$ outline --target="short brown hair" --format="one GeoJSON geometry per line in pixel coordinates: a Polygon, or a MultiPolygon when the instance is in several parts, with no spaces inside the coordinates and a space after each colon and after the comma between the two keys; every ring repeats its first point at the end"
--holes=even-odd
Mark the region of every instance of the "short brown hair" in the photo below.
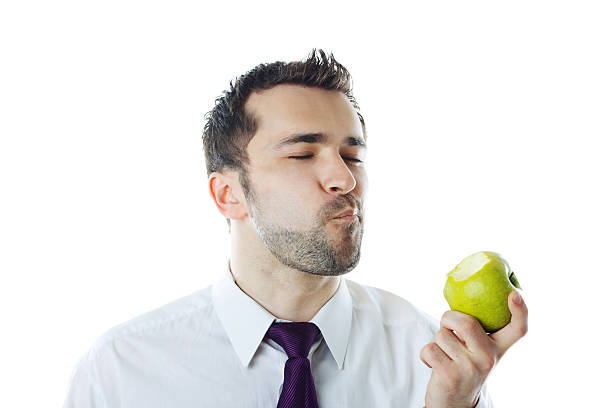
{"type": "MultiPolygon", "coordinates": [[[[253,91],[266,90],[280,84],[295,84],[343,92],[354,107],[361,123],[364,136],[367,140],[364,120],[359,111],[359,107],[352,93],[352,79],[348,70],[335,59],[331,52],[328,57],[321,49],[313,49],[304,61],[263,63],[258,65],[236,79],[234,83],[230,82],[229,90],[225,90],[222,95],[216,98],[214,108],[204,115],[205,123],[202,137],[207,165],[207,177],[214,172],[237,171],[242,188],[249,194],[248,167],[250,163],[246,147],[258,129],[256,119],[244,109],[245,102],[253,91]]],[[[226,219],[229,227],[231,232],[230,220],[226,219]]]]}

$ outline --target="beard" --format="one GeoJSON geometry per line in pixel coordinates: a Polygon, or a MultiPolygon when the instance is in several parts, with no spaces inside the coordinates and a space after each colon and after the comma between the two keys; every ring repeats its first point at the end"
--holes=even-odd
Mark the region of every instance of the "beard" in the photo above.
{"type": "MultiPolygon", "coordinates": [[[[363,225],[363,213],[353,221],[340,221],[326,220],[327,223],[339,223],[339,225],[331,225],[316,223],[312,228],[305,231],[294,229],[273,220],[271,216],[273,211],[266,211],[265,205],[253,189],[248,177],[245,177],[243,186],[251,220],[262,242],[274,257],[281,263],[291,268],[310,274],[324,276],[337,276],[346,274],[355,268],[359,262],[361,253],[360,248],[364,230],[363,225]]],[[[340,208],[346,207],[346,197],[341,204],[340,208]]]]}

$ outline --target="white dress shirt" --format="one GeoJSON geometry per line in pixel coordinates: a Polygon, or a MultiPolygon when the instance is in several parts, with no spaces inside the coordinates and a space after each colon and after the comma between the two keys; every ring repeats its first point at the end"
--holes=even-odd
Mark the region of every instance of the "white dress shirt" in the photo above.
{"type": "MultiPolygon", "coordinates": [[[[81,358],[72,372],[64,408],[201,408],[205,407],[228,408],[275,408],[282,390],[286,353],[279,344],[264,337],[272,322],[288,322],[272,315],[239,288],[233,280],[229,267],[214,284],[112,328],[102,335],[81,358]]],[[[384,290],[359,284],[342,276],[338,290],[310,321],[318,326],[321,332],[310,349],[309,357],[319,408],[383,408],[387,407],[420,408],[424,406],[425,391],[432,372],[419,358],[422,347],[432,341],[440,323],[400,297],[384,290]]],[[[482,391],[477,408],[493,408],[485,386],[482,391]]]]}

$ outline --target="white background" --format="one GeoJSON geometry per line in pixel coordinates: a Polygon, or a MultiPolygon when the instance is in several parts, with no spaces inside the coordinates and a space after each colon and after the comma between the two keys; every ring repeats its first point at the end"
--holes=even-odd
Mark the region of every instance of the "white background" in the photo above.
{"type": "Polygon", "coordinates": [[[61,406],[73,366],[98,336],[113,326],[213,283],[225,267],[229,251],[228,226],[209,196],[201,138],[203,117],[232,79],[261,62],[303,59],[314,46],[332,53],[354,76],[354,92],[368,126],[368,172],[370,181],[361,262],[346,278],[394,292],[437,318],[449,307],[441,295],[446,273],[465,256],[484,249],[501,253],[518,275],[529,310],[529,333],[507,352],[487,381],[496,407],[599,406],[609,400],[609,309],[612,202],[611,193],[612,15],[608,1],[431,1],[405,4],[340,2],[143,2],[125,1],[13,1],[0,5],[0,208],[0,311],[1,315],[0,360],[1,406],[61,406]]]}

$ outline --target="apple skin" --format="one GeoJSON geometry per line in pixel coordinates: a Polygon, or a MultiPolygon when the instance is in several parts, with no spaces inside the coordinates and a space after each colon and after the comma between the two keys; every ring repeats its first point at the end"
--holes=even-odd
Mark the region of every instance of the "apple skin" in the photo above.
{"type": "Polygon", "coordinates": [[[464,280],[456,281],[452,275],[454,270],[448,273],[448,277],[444,289],[444,296],[452,310],[458,311],[475,317],[487,333],[492,333],[500,329],[509,323],[511,319],[511,313],[508,307],[508,297],[511,292],[520,286],[514,274],[511,270],[506,260],[497,253],[488,251],[483,251],[490,260],[480,270],[464,280]]]}

